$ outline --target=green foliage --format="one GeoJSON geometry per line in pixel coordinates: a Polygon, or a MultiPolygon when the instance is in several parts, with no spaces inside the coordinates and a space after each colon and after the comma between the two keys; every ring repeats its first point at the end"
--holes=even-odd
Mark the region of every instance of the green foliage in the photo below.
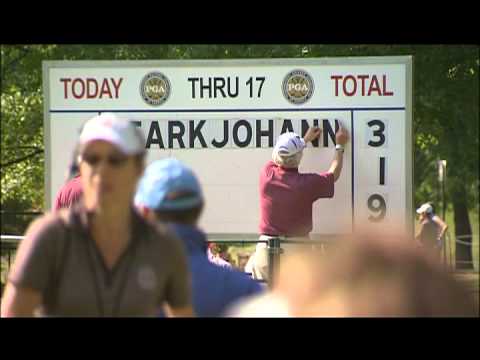
{"type": "Polygon", "coordinates": [[[8,204],[21,204],[28,209],[41,209],[43,202],[43,186],[43,97],[41,89],[41,71],[36,67],[40,67],[43,50],[39,52],[37,63],[29,55],[32,50],[26,47],[12,47],[11,52],[2,46],[2,82],[1,105],[1,123],[2,127],[1,138],[1,197],[2,209],[8,204]]]}

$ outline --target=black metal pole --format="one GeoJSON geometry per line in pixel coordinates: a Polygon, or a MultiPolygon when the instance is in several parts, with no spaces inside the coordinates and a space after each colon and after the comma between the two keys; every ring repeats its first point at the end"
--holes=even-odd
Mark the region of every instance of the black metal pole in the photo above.
{"type": "Polygon", "coordinates": [[[268,241],[268,251],[269,257],[268,261],[269,269],[269,287],[272,288],[273,286],[278,267],[279,263],[281,249],[280,246],[280,238],[270,238],[268,241]]]}

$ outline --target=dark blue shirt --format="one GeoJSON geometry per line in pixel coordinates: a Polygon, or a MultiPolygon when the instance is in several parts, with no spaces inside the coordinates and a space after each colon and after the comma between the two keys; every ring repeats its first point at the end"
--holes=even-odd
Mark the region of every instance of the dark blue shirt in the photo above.
{"type": "Polygon", "coordinates": [[[202,317],[215,317],[222,316],[227,307],[240,298],[259,293],[263,290],[262,286],[246,274],[239,271],[218,266],[210,262],[207,256],[207,248],[206,235],[198,229],[192,226],[180,224],[170,224],[170,225],[179,238],[183,241],[187,254],[192,278],[192,301],[194,310],[197,316],[202,317]]]}

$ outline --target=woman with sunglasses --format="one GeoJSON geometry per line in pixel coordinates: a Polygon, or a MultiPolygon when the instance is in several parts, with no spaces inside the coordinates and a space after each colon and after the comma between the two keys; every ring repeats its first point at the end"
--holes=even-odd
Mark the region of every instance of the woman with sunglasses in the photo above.
{"type": "Polygon", "coordinates": [[[133,199],[137,182],[143,172],[145,155],[143,134],[134,126],[110,113],[104,113],[93,118],[86,123],[80,135],[78,163],[83,191],[83,199],[71,208],[47,214],[31,224],[20,246],[5,289],[1,310],[2,316],[32,316],[37,314],[47,316],[155,316],[164,302],[168,303],[173,316],[193,316],[190,291],[190,280],[185,253],[180,241],[164,228],[147,223],[133,209],[133,199]]]}

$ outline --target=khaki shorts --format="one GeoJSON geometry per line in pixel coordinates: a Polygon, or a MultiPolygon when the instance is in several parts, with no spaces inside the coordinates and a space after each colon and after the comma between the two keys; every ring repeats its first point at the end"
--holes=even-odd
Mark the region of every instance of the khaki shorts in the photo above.
{"type": "MultiPolygon", "coordinates": [[[[268,245],[263,242],[256,244],[256,250],[251,259],[251,263],[252,277],[255,279],[268,281],[269,279],[268,273],[269,269],[269,262],[268,245]]],[[[289,243],[285,243],[280,245],[282,250],[280,255],[289,255],[294,253],[298,251],[304,251],[309,248],[315,245],[297,244],[289,243]]],[[[293,241],[298,240],[309,240],[305,237],[280,237],[281,240],[289,240],[293,241]]],[[[260,241],[267,241],[273,237],[265,235],[261,235],[259,238],[260,241]]]]}

